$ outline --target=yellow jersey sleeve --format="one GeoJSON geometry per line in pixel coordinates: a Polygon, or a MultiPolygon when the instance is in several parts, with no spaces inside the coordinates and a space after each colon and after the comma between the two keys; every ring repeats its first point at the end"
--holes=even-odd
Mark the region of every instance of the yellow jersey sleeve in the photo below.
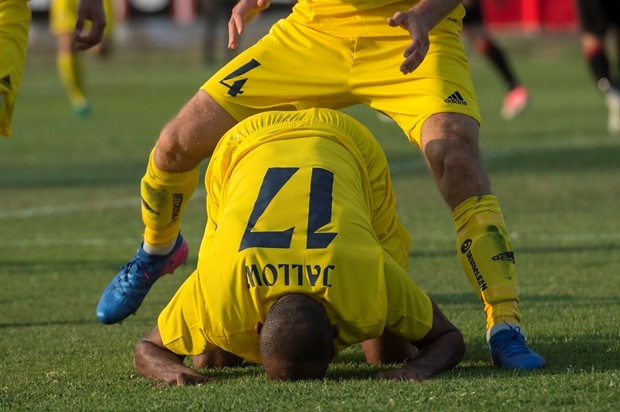
{"type": "Polygon", "coordinates": [[[432,328],[433,312],[431,301],[427,294],[418,287],[408,274],[390,256],[386,254],[385,259],[385,277],[387,300],[387,312],[385,328],[390,331],[410,341],[417,341],[424,337],[432,328]]]}
{"type": "Polygon", "coordinates": [[[173,352],[180,355],[200,355],[214,348],[206,332],[208,325],[203,309],[204,301],[200,288],[197,270],[183,283],[174,296],[158,317],[158,326],[164,345],[173,352]]]}

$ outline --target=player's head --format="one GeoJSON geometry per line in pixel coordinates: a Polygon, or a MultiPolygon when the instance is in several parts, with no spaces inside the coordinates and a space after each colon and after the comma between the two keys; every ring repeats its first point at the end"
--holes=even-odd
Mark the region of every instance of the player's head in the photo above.
{"type": "Polygon", "coordinates": [[[264,323],[256,326],[259,333],[259,346],[263,367],[270,379],[285,380],[314,379],[320,379],[324,377],[333,353],[333,341],[337,333],[337,328],[331,325],[324,308],[310,297],[300,294],[290,294],[282,297],[273,305],[268,314],[264,323]]]}

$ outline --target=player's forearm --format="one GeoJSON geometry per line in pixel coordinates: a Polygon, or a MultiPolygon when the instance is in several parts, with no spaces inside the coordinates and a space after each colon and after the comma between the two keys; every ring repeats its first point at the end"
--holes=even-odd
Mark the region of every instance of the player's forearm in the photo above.
{"type": "Polygon", "coordinates": [[[405,380],[413,382],[421,382],[432,378],[441,372],[455,367],[462,358],[465,351],[465,346],[462,335],[455,327],[443,334],[435,337],[425,345],[421,346],[419,351],[413,360],[408,363],[402,368],[380,372],[374,377],[378,379],[405,380]]]}
{"type": "Polygon", "coordinates": [[[138,373],[143,376],[151,379],[165,382],[173,385],[178,384],[178,377],[183,374],[188,374],[193,375],[198,373],[183,364],[183,359],[174,353],[151,342],[146,340],[141,340],[136,346],[134,356],[134,365],[138,373]]]}
{"type": "Polygon", "coordinates": [[[465,345],[461,331],[454,329],[438,337],[430,344],[419,349],[418,356],[403,369],[415,371],[415,374],[426,378],[430,378],[441,372],[454,368],[459,362],[465,354],[465,345]]]}
{"type": "Polygon", "coordinates": [[[421,0],[413,6],[410,10],[420,16],[428,25],[430,30],[432,28],[451,13],[458,5],[462,3],[462,0],[421,0]]]}

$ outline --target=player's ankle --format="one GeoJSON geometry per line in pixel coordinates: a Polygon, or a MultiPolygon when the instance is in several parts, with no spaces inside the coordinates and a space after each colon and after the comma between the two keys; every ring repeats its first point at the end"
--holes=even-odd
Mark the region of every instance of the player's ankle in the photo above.
{"type": "Polygon", "coordinates": [[[515,320],[506,320],[502,321],[498,321],[488,328],[486,333],[486,337],[487,343],[493,335],[499,332],[504,330],[513,329],[516,327],[520,328],[519,323],[515,320]]]}
{"type": "Polygon", "coordinates": [[[169,243],[162,245],[151,245],[144,241],[142,245],[142,249],[147,253],[151,255],[159,255],[163,256],[169,254],[173,249],[176,243],[176,238],[169,243]]]}

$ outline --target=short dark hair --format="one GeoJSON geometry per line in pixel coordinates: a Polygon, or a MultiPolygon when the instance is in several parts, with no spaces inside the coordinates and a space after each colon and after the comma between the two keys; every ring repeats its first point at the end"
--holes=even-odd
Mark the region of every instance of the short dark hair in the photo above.
{"type": "Polygon", "coordinates": [[[323,307],[310,297],[302,294],[290,294],[282,297],[271,307],[260,332],[259,345],[263,366],[269,378],[281,380],[322,379],[325,374],[332,356],[334,335],[334,330],[323,307]]]}

